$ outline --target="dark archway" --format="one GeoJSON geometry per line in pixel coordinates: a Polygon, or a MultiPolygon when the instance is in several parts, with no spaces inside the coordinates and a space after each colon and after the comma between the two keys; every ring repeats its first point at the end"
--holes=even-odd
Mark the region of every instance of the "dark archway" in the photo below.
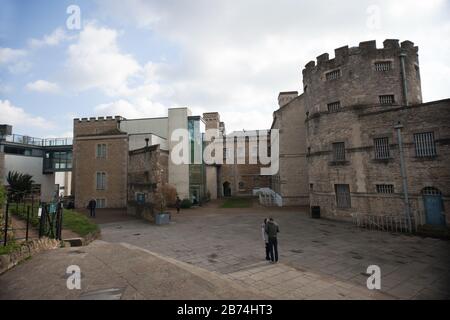
{"type": "Polygon", "coordinates": [[[231,197],[231,190],[230,183],[227,181],[223,183],[223,193],[224,197],[231,197]]]}

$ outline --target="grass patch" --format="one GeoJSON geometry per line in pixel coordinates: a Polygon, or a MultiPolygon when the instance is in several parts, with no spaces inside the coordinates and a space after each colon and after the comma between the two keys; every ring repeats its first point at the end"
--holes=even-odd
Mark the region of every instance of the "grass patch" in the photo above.
{"type": "MultiPolygon", "coordinates": [[[[90,233],[97,232],[99,229],[98,225],[92,222],[84,215],[72,210],[64,209],[63,218],[63,230],[67,229],[72,231],[83,237],[90,233]]],[[[27,220],[27,211],[26,207],[20,204],[17,206],[14,204],[10,204],[10,212],[19,218],[23,220],[27,220]]],[[[30,209],[30,223],[33,227],[38,228],[39,226],[38,207],[35,207],[32,213],[30,209]]]]}
{"type": "Polygon", "coordinates": [[[229,198],[225,200],[221,206],[221,208],[248,208],[252,206],[252,199],[248,198],[229,198]]]}
{"type": "Polygon", "coordinates": [[[84,215],[68,209],[64,209],[63,220],[63,229],[68,229],[78,234],[83,237],[91,233],[97,232],[99,229],[98,225],[92,222],[84,215]]]}
{"type": "Polygon", "coordinates": [[[0,245],[0,255],[12,253],[13,252],[20,249],[21,246],[14,241],[10,239],[5,247],[2,243],[2,245],[0,245]]]}

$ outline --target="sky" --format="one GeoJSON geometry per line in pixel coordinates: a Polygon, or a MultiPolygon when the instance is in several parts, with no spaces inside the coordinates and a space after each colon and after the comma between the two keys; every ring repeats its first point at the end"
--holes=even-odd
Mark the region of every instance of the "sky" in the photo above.
{"type": "Polygon", "coordinates": [[[280,91],[302,91],[302,67],[325,51],[334,57],[334,49],[345,45],[356,46],[362,41],[376,40],[379,48],[385,39],[412,40],[419,48],[423,98],[424,102],[450,98],[450,0],[350,0],[346,1],[254,0],[168,0],[164,1],[142,0],[35,0],[1,0],[0,5],[0,123],[12,124],[14,133],[40,137],[71,137],[73,118],[120,115],[129,118],[166,116],[168,107],[189,107],[194,115],[217,111],[226,125],[227,132],[270,128],[273,111],[277,109],[277,98],[280,91]]]}

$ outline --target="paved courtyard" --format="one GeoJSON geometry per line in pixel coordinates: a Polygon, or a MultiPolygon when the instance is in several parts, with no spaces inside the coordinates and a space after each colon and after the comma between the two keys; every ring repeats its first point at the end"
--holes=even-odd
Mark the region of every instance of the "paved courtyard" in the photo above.
{"type": "Polygon", "coordinates": [[[171,224],[163,226],[156,226],[145,221],[122,216],[119,211],[108,217],[108,212],[99,211],[96,220],[101,223],[102,239],[82,248],[70,248],[54,250],[38,255],[0,276],[0,299],[114,299],[220,299],[224,298],[239,299],[369,299],[450,299],[448,267],[450,263],[450,242],[441,240],[357,229],[349,224],[321,219],[317,220],[310,219],[303,208],[266,208],[255,205],[247,209],[221,209],[214,203],[206,207],[186,210],[179,214],[173,214],[171,224]],[[273,216],[280,226],[279,242],[280,260],[277,264],[266,263],[260,227],[264,217],[273,216]],[[82,272],[83,291],[70,291],[65,288],[65,268],[72,264],[80,265],[82,272]],[[368,290],[366,286],[367,275],[366,270],[369,265],[378,265],[381,269],[381,290],[368,290]]]}
{"type": "Polygon", "coordinates": [[[448,267],[450,263],[450,242],[441,240],[357,229],[350,224],[326,220],[314,220],[309,218],[305,209],[290,209],[264,208],[257,205],[247,209],[222,209],[212,206],[185,211],[178,215],[174,213],[171,225],[157,226],[138,220],[102,224],[102,240],[110,242],[125,242],[220,274],[277,297],[292,298],[360,298],[441,299],[450,299],[450,277],[448,267]],[[264,246],[261,237],[260,225],[266,216],[273,216],[280,225],[279,243],[280,261],[277,265],[268,264],[265,260],[264,246]],[[369,265],[378,265],[381,269],[381,292],[374,292],[367,289],[366,284],[367,279],[366,270],[369,265]]]}

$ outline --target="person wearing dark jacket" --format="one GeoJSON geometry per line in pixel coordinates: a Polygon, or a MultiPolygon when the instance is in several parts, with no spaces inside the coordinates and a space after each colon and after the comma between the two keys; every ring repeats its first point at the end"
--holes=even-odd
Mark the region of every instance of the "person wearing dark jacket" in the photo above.
{"type": "Polygon", "coordinates": [[[265,244],[265,246],[266,260],[269,261],[271,260],[269,254],[270,250],[269,248],[268,235],[265,229],[267,224],[268,219],[266,218],[265,217],[264,221],[261,226],[262,238],[265,244]]]}
{"type": "Polygon", "coordinates": [[[278,250],[277,235],[279,232],[279,227],[277,223],[272,219],[274,218],[270,218],[266,225],[265,229],[268,236],[269,252],[271,263],[274,263],[278,262],[278,250]]]}
{"type": "Polygon", "coordinates": [[[88,208],[90,211],[90,217],[96,218],[95,217],[96,203],[95,199],[92,199],[89,201],[88,208]]]}

